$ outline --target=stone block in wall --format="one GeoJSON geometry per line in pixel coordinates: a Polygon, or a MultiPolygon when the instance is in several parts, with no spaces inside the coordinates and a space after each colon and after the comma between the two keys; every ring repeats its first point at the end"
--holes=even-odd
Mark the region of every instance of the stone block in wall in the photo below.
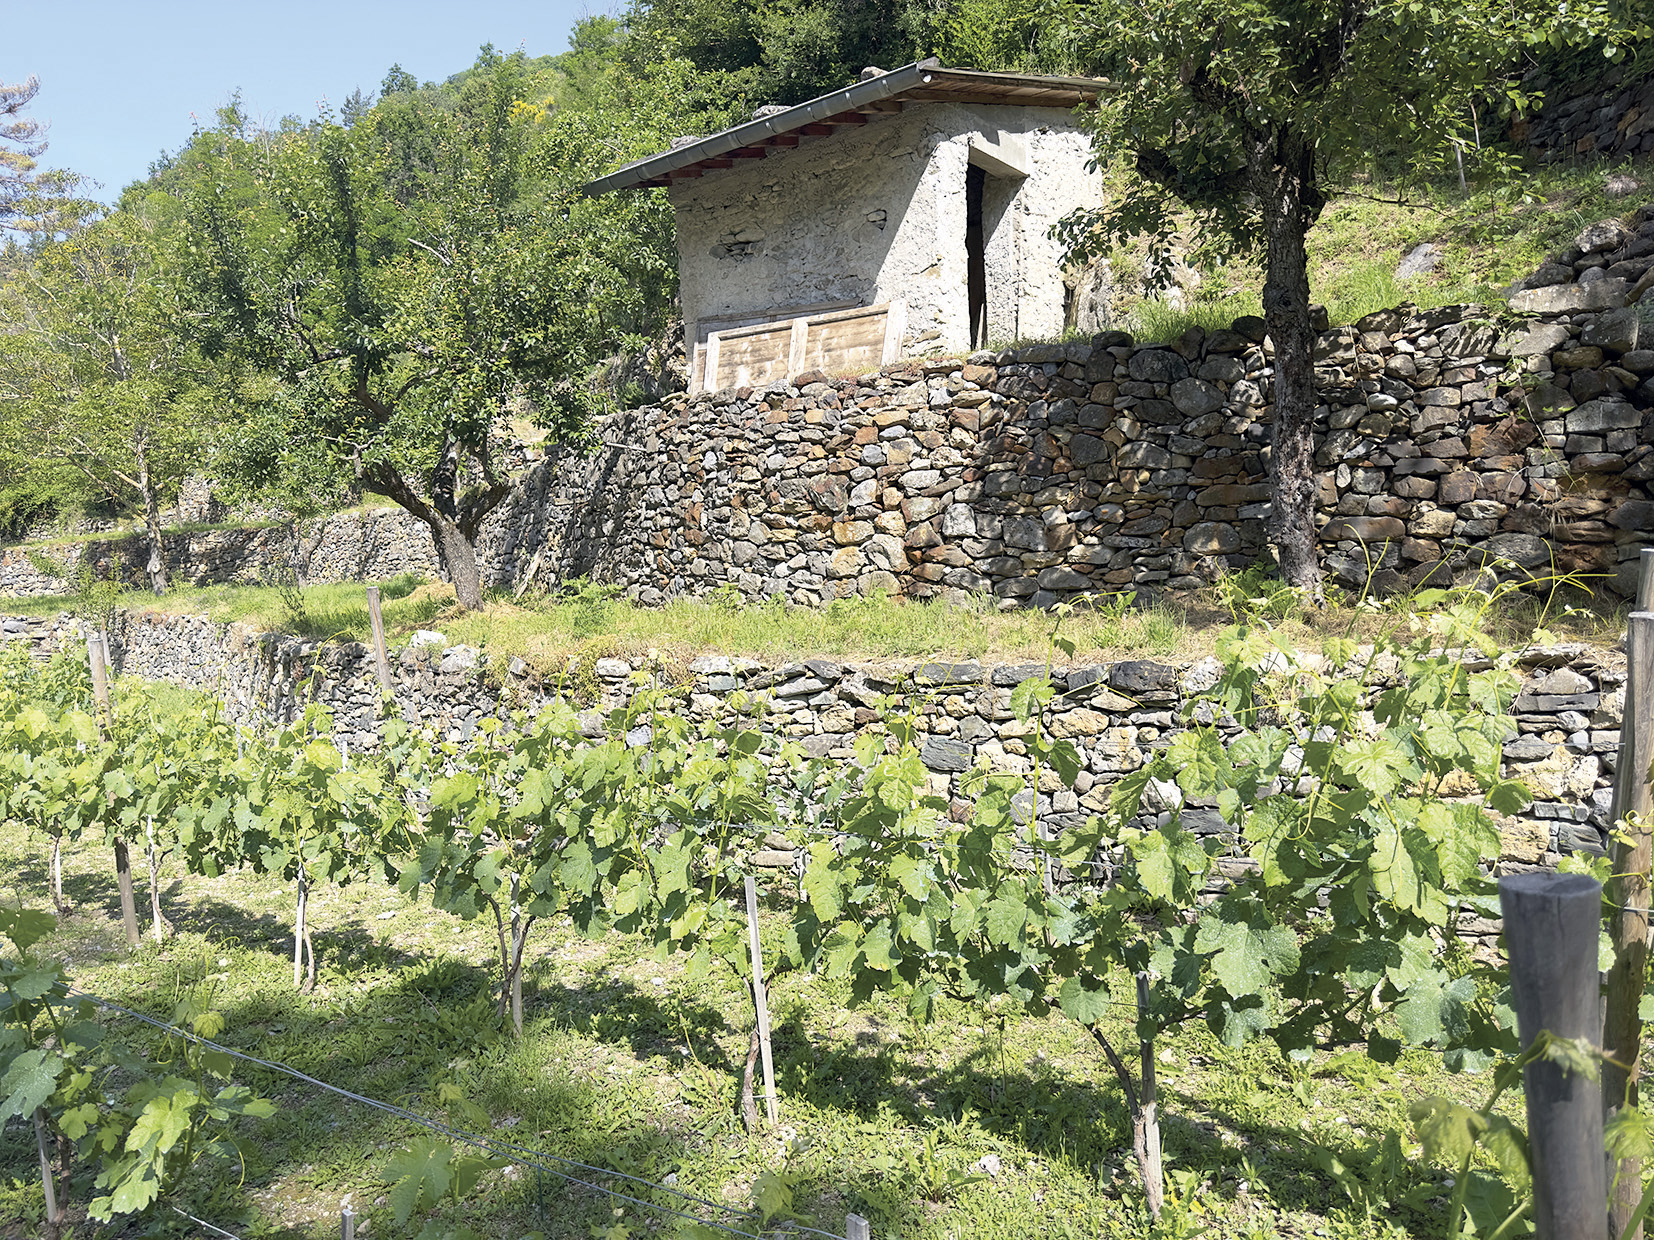
{"type": "Polygon", "coordinates": [[[1603,398],[1589,401],[1567,412],[1564,421],[1568,433],[1592,433],[1618,429],[1633,429],[1641,427],[1644,417],[1643,412],[1627,402],[1619,399],[1603,398]]]}
{"type": "Polygon", "coordinates": [[[1624,280],[1606,279],[1586,284],[1559,284],[1519,291],[1511,296],[1509,304],[1512,311],[1519,314],[1537,314],[1544,315],[1616,309],[1625,305],[1631,289],[1630,283],[1624,280]]]}

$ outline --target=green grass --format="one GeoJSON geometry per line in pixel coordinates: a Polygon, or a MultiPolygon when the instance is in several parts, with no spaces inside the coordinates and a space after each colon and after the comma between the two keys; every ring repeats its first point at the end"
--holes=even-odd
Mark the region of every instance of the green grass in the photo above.
{"type": "MultiPolygon", "coordinates": [[[[458,609],[451,588],[405,576],[379,584],[389,646],[398,650],[417,629],[435,629],[451,644],[475,645],[501,661],[519,656],[543,674],[554,677],[605,656],[648,656],[680,668],[699,654],[716,653],[777,663],[819,656],[863,661],[967,658],[1000,663],[1042,662],[1053,656],[1053,635],[1075,642],[1074,654],[1055,661],[1080,664],[1136,657],[1189,661],[1212,653],[1223,628],[1257,614],[1307,649],[1316,649],[1327,635],[1367,637],[1411,616],[1418,609],[1407,595],[1362,608],[1335,589],[1326,609],[1308,609],[1266,569],[1255,567],[1202,591],[1137,606],[1118,598],[1058,616],[1035,610],[998,611],[988,599],[969,606],[876,597],[841,600],[822,608],[742,603],[725,593],[643,609],[605,588],[578,584],[559,595],[514,601],[497,592],[479,612],[458,609]],[[1248,601],[1262,593],[1272,600],[1263,607],[1248,601]]],[[[294,611],[290,593],[267,586],[178,587],[161,598],[139,590],[120,596],[115,605],[133,610],[198,615],[313,639],[366,642],[371,634],[362,584],[341,583],[305,587],[299,594],[302,610],[294,611]]],[[[1540,628],[1566,640],[1612,644],[1623,632],[1626,607],[1620,599],[1567,585],[1552,593],[1505,594],[1490,615],[1491,632],[1510,647],[1528,643],[1540,628]]],[[[49,616],[73,604],[72,598],[0,599],[0,613],[49,616]]]]}
{"type": "MultiPolygon", "coordinates": [[[[453,644],[471,644],[504,656],[519,655],[551,670],[596,643],[617,654],[655,650],[688,657],[709,651],[781,660],[818,654],[895,659],[947,654],[958,657],[1044,659],[1055,620],[1039,611],[999,612],[987,603],[971,608],[879,598],[842,600],[821,608],[743,604],[716,595],[712,601],[676,601],[660,608],[640,608],[600,587],[576,589],[561,596],[515,603],[497,594],[481,612],[464,612],[454,606],[453,589],[406,576],[380,584],[383,614],[392,646],[404,642],[416,628],[436,628],[453,644]]],[[[301,611],[295,611],[282,590],[260,586],[177,587],[162,598],[140,590],[120,595],[117,606],[138,610],[201,615],[323,640],[367,641],[370,630],[362,584],[344,583],[303,587],[301,611]]],[[[1187,639],[1187,621],[1181,611],[1165,604],[1136,609],[1119,603],[1078,612],[1061,622],[1063,635],[1076,641],[1080,655],[1108,652],[1171,655],[1187,639]]],[[[52,616],[67,606],[64,598],[0,600],[0,611],[31,616],[52,616]]]]}
{"type": "MultiPolygon", "coordinates": [[[[209,879],[162,867],[163,905],[176,936],[129,951],[121,938],[107,850],[78,844],[65,855],[66,886],[76,908],[41,950],[67,964],[77,987],[162,1018],[182,992],[206,993],[227,1019],[226,1044],[434,1117],[438,1086],[457,1084],[488,1116],[474,1127],[547,1153],[642,1176],[730,1206],[748,1206],[757,1174],[770,1168],[795,1182],[795,1210],[806,1223],[841,1233],[846,1210],[868,1215],[880,1240],[976,1237],[1148,1237],[1121,1093],[1089,1038],[1070,1022],[945,1005],[938,1021],[918,1026],[883,998],[851,1011],[845,986],[783,973],[771,988],[781,1127],[749,1136],[739,1122],[735,1100],[751,1022],[744,989],[722,966],[698,980],[624,936],[585,941],[559,920],[536,930],[530,942],[525,1037],[503,1036],[490,1004],[492,926],[466,923],[372,883],[319,890],[312,904],[322,973],[313,994],[291,991],[291,889],[245,872],[209,879]],[[998,1174],[968,1183],[987,1155],[998,1159],[998,1174]]],[[[1165,1039],[1157,1051],[1172,1202],[1159,1236],[1166,1240],[1206,1227],[1212,1240],[1361,1240],[1437,1233],[1441,1198],[1414,1210],[1366,1212],[1331,1176],[1330,1154],[1353,1186],[1384,1199],[1439,1183],[1445,1172],[1412,1161],[1393,1174],[1381,1171],[1378,1147],[1415,1098],[1434,1091],[1468,1099],[1485,1093],[1485,1079],[1448,1077],[1426,1052],[1388,1068],[1348,1053],[1294,1065],[1263,1046],[1228,1051],[1196,1025],[1165,1039]]],[[[190,1181],[179,1207],[240,1236],[323,1240],[338,1233],[338,1208],[347,1194],[368,1223],[367,1237],[414,1234],[394,1227],[379,1176],[392,1151],[419,1132],[410,1124],[261,1069],[238,1077],[280,1103],[276,1117],[250,1126],[245,1180],[233,1166],[204,1170],[190,1181]]],[[[491,1172],[463,1209],[463,1222],[485,1236],[518,1237],[535,1230],[554,1240],[679,1234],[646,1210],[519,1169],[491,1172]]],[[[31,1135],[17,1124],[0,1133],[0,1221],[0,1236],[37,1235],[40,1193],[31,1135]]],[[[45,904],[46,850],[13,827],[0,827],[0,903],[45,904]]],[[[1135,1045],[1128,1012],[1106,1027],[1119,1046],[1135,1045]]],[[[154,1046],[144,1027],[116,1018],[121,1035],[154,1046]]],[[[766,899],[777,916],[788,895],[772,881],[766,899]]]]}
{"type": "MultiPolygon", "coordinates": [[[[1454,178],[1398,199],[1397,192],[1379,185],[1333,196],[1307,238],[1312,298],[1326,305],[1333,325],[1350,323],[1368,313],[1409,301],[1423,307],[1494,300],[1511,282],[1532,272],[1549,254],[1567,247],[1583,226],[1601,219],[1626,215],[1654,196],[1654,160],[1630,162],[1535,166],[1516,182],[1463,194],[1454,178]],[[1443,253],[1435,270],[1398,282],[1394,268],[1409,251],[1425,241],[1437,245],[1443,253]],[[1603,190],[1609,174],[1629,170],[1648,190],[1628,198],[1609,198],[1603,190]]],[[[1144,342],[1171,342],[1190,326],[1225,327],[1238,315],[1259,313],[1262,273],[1257,263],[1239,262],[1205,268],[1184,309],[1168,308],[1163,298],[1120,298],[1114,307],[1118,320],[1144,342]]],[[[1142,266],[1143,245],[1134,242],[1112,256],[1122,285],[1142,266]]]]}

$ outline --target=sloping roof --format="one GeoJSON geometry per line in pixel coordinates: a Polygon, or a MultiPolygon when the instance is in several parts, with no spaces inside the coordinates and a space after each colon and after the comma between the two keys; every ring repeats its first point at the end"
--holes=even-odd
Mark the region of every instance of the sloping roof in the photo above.
{"type": "Polygon", "coordinates": [[[867,124],[872,117],[901,111],[905,103],[936,102],[1021,105],[1068,110],[1096,99],[1110,84],[1101,79],[1018,74],[943,68],[934,57],[856,83],[806,102],[624,166],[584,186],[587,196],[636,187],[662,186],[703,175],[706,170],[734,167],[736,160],[767,157],[771,153],[796,147],[804,138],[826,136],[841,128],[867,124]]]}

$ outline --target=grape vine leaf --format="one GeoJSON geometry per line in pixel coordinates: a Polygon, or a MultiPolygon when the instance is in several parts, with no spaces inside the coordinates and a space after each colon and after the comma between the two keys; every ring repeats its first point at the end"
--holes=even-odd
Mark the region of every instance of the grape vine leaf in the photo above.
{"type": "Polygon", "coordinates": [[[454,1155],[453,1146],[435,1137],[420,1137],[411,1141],[393,1154],[387,1164],[383,1178],[392,1185],[387,1196],[398,1225],[402,1227],[415,1212],[430,1207],[446,1193],[452,1181],[451,1165],[454,1155]]]}
{"type": "Polygon", "coordinates": [[[64,1065],[60,1056],[45,1048],[36,1048],[23,1052],[12,1059],[0,1081],[0,1094],[4,1094],[4,1101],[0,1101],[0,1118],[30,1115],[52,1095],[64,1065]]]}

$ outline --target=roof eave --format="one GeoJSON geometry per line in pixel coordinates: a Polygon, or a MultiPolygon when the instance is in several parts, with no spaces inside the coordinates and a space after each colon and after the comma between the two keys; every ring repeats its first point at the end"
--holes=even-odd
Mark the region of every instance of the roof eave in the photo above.
{"type": "Polygon", "coordinates": [[[875,103],[922,83],[929,72],[940,68],[940,61],[933,57],[849,86],[762,119],[754,120],[683,146],[625,166],[582,187],[585,194],[592,197],[618,190],[631,188],[689,166],[789,132],[809,123],[875,103]]]}

